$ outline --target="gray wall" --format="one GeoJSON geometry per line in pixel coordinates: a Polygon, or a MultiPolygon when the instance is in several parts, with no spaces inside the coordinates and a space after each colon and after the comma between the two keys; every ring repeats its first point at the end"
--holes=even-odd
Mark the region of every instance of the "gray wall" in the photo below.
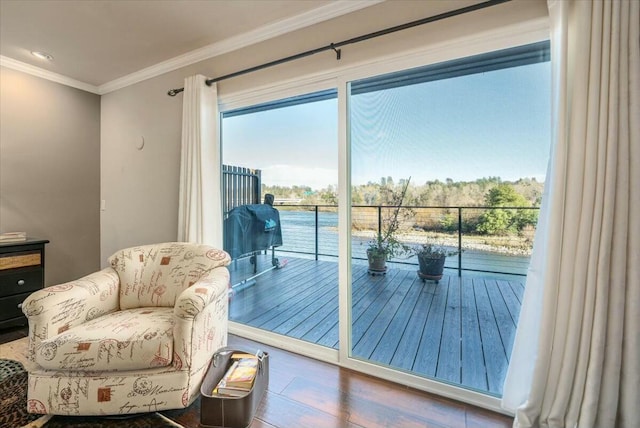
{"type": "MultiPolygon", "coordinates": [[[[166,95],[167,89],[182,87],[185,77],[193,75],[218,76],[338,41],[436,14],[450,7],[450,2],[389,1],[177,70],[110,93],[102,96],[101,167],[101,192],[107,208],[101,214],[101,236],[102,260],[121,248],[135,245],[175,240],[177,232],[182,95],[173,98],[166,95]],[[140,152],[134,147],[142,136],[147,144],[140,152]]],[[[219,96],[269,85],[323,71],[374,61],[378,58],[405,52],[462,37],[547,17],[547,7],[545,0],[518,0],[467,15],[453,18],[343,48],[342,60],[338,62],[331,51],[218,83],[219,96]]],[[[474,1],[456,1],[458,6],[466,6],[474,1]]]]}
{"type": "Polygon", "coordinates": [[[68,281],[97,270],[100,266],[100,226],[99,222],[100,162],[100,96],[2,67],[0,71],[0,231],[26,231],[30,236],[51,240],[46,249],[46,263],[45,282],[50,285],[68,281]]]}

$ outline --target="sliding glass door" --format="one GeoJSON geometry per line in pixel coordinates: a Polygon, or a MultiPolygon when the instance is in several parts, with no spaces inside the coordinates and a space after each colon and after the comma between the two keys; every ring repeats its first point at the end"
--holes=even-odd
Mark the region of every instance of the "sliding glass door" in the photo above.
{"type": "Polygon", "coordinates": [[[349,84],[349,129],[351,149],[351,326],[351,357],[404,372],[493,395],[499,396],[510,357],[549,153],[550,76],[548,43],[545,42],[354,81],[349,84]],[[444,270],[430,270],[443,260],[444,270]]]}
{"type": "Polygon", "coordinates": [[[225,211],[225,249],[232,255],[233,261],[230,267],[233,293],[230,303],[230,320],[259,329],[266,333],[282,335],[331,348],[338,347],[338,287],[337,184],[338,178],[337,155],[337,94],[335,90],[325,90],[224,112],[222,117],[225,211]]]}
{"type": "Polygon", "coordinates": [[[357,79],[340,78],[340,99],[336,89],[313,91],[223,111],[221,124],[224,172],[225,249],[232,254],[230,317],[234,331],[274,344],[421,387],[443,384],[499,398],[511,352],[544,183],[550,140],[550,75],[548,42],[543,42],[379,75],[356,70],[357,79]]]}

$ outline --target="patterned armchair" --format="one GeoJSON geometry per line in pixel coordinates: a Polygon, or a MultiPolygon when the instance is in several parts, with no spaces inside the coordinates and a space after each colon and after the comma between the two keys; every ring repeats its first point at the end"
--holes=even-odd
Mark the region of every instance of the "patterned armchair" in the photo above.
{"type": "Polygon", "coordinates": [[[129,414],[188,407],[199,394],[199,388],[209,363],[215,351],[226,345],[228,312],[229,256],[226,252],[203,245],[184,243],[165,243],[131,248],[117,252],[108,259],[110,267],[77,280],[39,290],[25,300],[23,310],[29,321],[29,357],[39,367],[29,372],[28,395],[28,410],[32,413],[72,415],[104,415],[129,414]]]}

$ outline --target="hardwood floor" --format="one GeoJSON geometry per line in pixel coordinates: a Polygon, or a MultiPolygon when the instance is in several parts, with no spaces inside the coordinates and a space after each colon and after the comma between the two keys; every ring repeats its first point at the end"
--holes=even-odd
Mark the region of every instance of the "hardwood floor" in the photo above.
{"type": "MultiPolygon", "coordinates": [[[[253,426],[300,427],[471,427],[512,427],[511,418],[386,381],[268,346],[258,345],[262,349],[270,353],[270,385],[266,396],[257,413],[253,426]],[[254,425],[258,421],[267,425],[254,425]]],[[[229,343],[233,346],[255,348],[256,343],[236,336],[230,336],[229,343]]]]}
{"type": "MultiPolygon", "coordinates": [[[[270,383],[250,428],[272,428],[373,427],[506,428],[512,426],[512,418],[379,379],[293,353],[268,346],[230,334],[229,345],[243,349],[261,349],[270,353],[270,383]]],[[[194,408],[192,411],[178,411],[162,412],[167,416],[188,428],[199,428],[199,412],[194,408]]],[[[28,335],[26,328],[8,331],[0,331],[0,344],[28,335]]]]}

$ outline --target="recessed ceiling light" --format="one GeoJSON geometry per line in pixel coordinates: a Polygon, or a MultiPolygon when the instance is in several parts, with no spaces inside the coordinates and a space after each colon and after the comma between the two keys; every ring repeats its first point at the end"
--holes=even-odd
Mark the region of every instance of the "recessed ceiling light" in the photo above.
{"type": "Polygon", "coordinates": [[[53,56],[45,52],[36,51],[32,51],[31,54],[41,59],[51,61],[53,60],[53,56]]]}

